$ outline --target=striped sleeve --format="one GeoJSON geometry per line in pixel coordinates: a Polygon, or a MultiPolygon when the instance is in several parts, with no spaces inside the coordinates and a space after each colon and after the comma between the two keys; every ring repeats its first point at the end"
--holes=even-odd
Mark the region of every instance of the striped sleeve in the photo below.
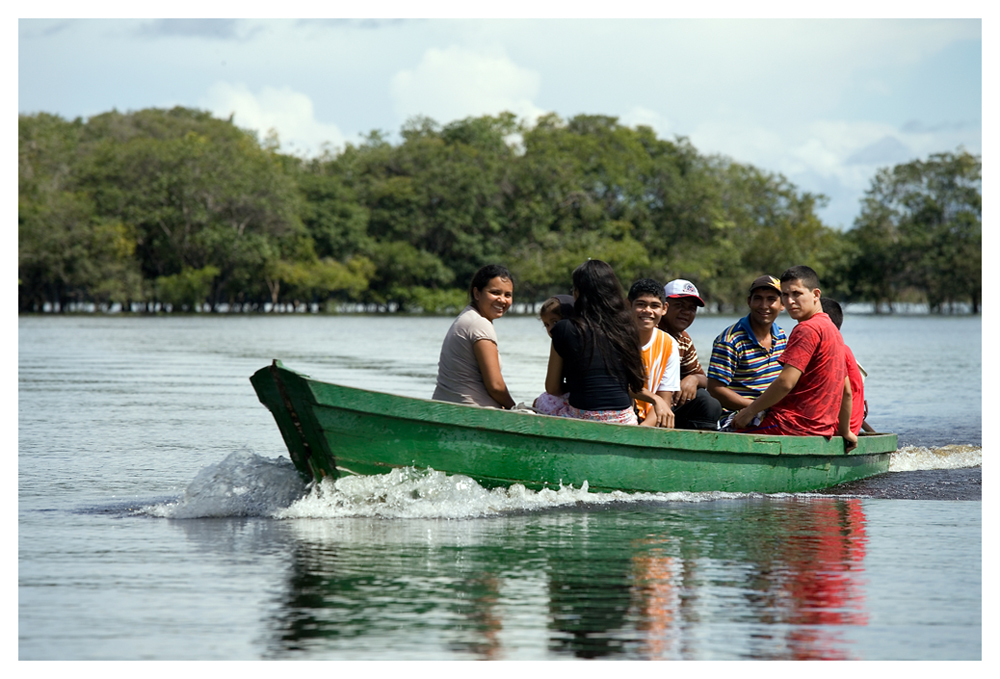
{"type": "Polygon", "coordinates": [[[685,330],[680,337],[676,338],[678,340],[680,357],[680,375],[682,379],[689,375],[701,375],[705,373],[698,360],[697,353],[692,339],[685,330]]]}
{"type": "Polygon", "coordinates": [[[713,345],[707,376],[727,386],[731,383],[738,360],[736,349],[733,345],[731,334],[728,329],[717,337],[713,345]]]}

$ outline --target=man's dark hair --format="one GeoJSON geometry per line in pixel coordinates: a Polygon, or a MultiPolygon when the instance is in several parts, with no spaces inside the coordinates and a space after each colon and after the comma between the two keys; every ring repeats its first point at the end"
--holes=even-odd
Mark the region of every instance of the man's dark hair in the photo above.
{"type": "Polygon", "coordinates": [[[490,264],[482,267],[475,272],[469,287],[469,296],[470,304],[475,304],[475,300],[473,292],[474,289],[482,291],[485,287],[492,279],[497,277],[508,280],[513,284],[513,278],[509,270],[504,266],[497,264],[490,264]]]}
{"type": "Polygon", "coordinates": [[[838,329],[840,329],[843,321],[843,313],[841,305],[834,299],[825,297],[821,297],[821,301],[822,311],[827,314],[838,329]]]}
{"type": "Polygon", "coordinates": [[[645,295],[656,297],[662,302],[666,302],[664,286],[652,279],[648,278],[644,278],[633,283],[628,293],[628,300],[630,303],[639,297],[645,295]]]}
{"type": "Polygon", "coordinates": [[[804,265],[799,265],[788,268],[784,271],[780,277],[780,283],[789,282],[797,280],[806,288],[812,290],[820,287],[818,276],[812,268],[804,265]]]}

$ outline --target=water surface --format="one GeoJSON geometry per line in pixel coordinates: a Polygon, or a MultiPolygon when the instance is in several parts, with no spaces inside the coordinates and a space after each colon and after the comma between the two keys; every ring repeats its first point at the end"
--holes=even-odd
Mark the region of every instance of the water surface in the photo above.
{"type": "MultiPolygon", "coordinates": [[[[372,479],[348,479],[308,493],[292,468],[274,422],[253,394],[248,375],[276,358],[319,379],[414,396],[430,396],[447,318],[275,316],[137,318],[82,316],[19,318],[18,468],[19,654],[20,659],[977,659],[981,657],[981,408],[980,319],[846,317],[843,335],[870,374],[866,386],[875,428],[898,431],[903,451],[893,460],[896,471],[854,487],[804,495],[671,494],[667,496],[588,493],[586,489],[486,491],[467,479],[411,470],[372,479]],[[928,384],[951,384],[962,399],[927,393],[928,384]]],[[[529,402],[541,391],[548,348],[544,331],[535,318],[505,318],[497,322],[505,373],[515,400],[529,402]]],[[[700,315],[691,331],[704,364],[715,334],[736,319],[700,315]]]]}

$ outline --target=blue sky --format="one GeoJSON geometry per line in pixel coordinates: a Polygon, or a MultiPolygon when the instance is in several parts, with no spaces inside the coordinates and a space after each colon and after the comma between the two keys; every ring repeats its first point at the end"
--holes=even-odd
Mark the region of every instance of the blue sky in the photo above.
{"type": "Polygon", "coordinates": [[[982,22],[978,19],[421,19],[255,20],[233,19],[46,19],[18,20],[18,109],[20,113],[50,112],[74,119],[104,112],[179,105],[202,108],[264,134],[274,127],[286,151],[312,155],[326,143],[336,148],[375,128],[395,134],[410,116],[427,115],[442,123],[464,117],[510,110],[529,122],[547,111],[568,118],[580,113],[613,115],[627,125],[650,124],[661,137],[687,136],[703,153],[718,153],[786,176],[803,190],[827,194],[831,203],[819,213],[830,226],[851,227],[860,200],[877,168],[961,147],[982,153],[982,22]]]}

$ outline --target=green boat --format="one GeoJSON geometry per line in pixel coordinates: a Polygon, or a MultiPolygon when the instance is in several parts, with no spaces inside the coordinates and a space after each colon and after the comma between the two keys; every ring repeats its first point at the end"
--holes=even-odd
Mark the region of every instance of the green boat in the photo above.
{"type": "Polygon", "coordinates": [[[663,429],[603,423],[484,408],[388,394],[321,382],[289,369],[276,360],[250,377],[260,401],[270,410],[280,430],[293,462],[305,480],[388,473],[395,468],[412,467],[465,475],[487,488],[520,484],[532,489],[587,485],[591,492],[799,492],[824,488],[886,472],[898,442],[895,434],[862,435],[856,448],[845,453],[842,438],[796,437],[663,429]]]}

